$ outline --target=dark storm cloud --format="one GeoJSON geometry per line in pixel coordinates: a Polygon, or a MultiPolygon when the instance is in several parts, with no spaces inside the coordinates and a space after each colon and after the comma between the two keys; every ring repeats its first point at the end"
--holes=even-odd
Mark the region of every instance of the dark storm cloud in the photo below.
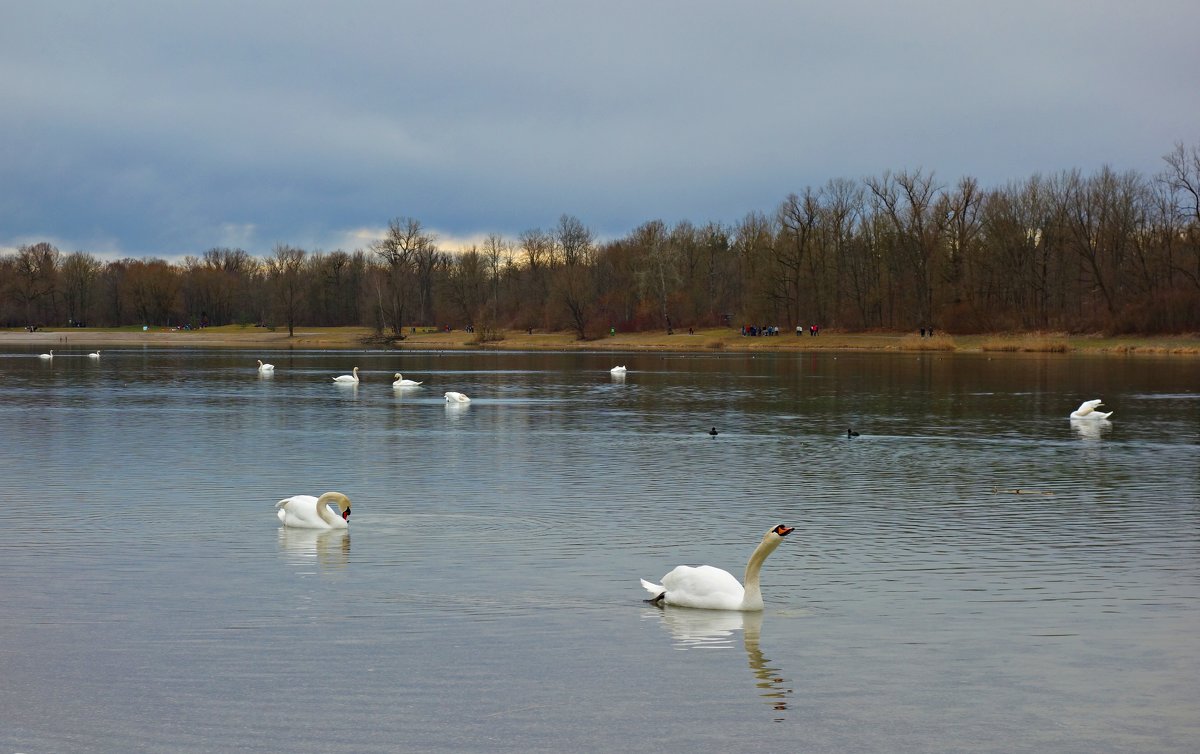
{"type": "Polygon", "coordinates": [[[751,210],[771,211],[788,193],[833,179],[922,166],[949,182],[969,173],[988,186],[1073,167],[1089,171],[1103,164],[1153,173],[1174,143],[1200,140],[1200,100],[1194,92],[1200,5],[1171,1],[1133,5],[1089,2],[993,4],[748,2],[592,3],[532,2],[484,3],[30,3],[6,10],[0,29],[0,248],[48,238],[64,249],[134,255],[197,254],[215,245],[237,245],[259,255],[279,241],[314,248],[360,245],[392,216],[411,215],[448,238],[553,225],[560,213],[575,214],[602,234],[621,234],[650,219],[732,222],[751,210]]]}

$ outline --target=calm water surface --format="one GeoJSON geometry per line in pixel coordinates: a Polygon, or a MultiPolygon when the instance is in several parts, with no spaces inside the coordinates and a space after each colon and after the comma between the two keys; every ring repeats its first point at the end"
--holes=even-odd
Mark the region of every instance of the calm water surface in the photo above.
{"type": "Polygon", "coordinates": [[[34,350],[0,352],[0,479],[9,528],[0,548],[0,752],[410,751],[1196,752],[1200,738],[1200,367],[1191,359],[895,354],[747,355],[289,352],[131,349],[87,359],[82,349],[39,361],[34,350]],[[738,574],[763,532],[780,522],[798,527],[763,569],[764,614],[747,616],[647,606],[637,578],[658,578],[677,564],[711,563],[738,574]],[[349,534],[283,530],[271,509],[280,497],[332,489],[355,501],[349,534]],[[1103,426],[1073,427],[1066,414],[1092,396],[1117,411],[1103,426]],[[357,388],[335,387],[330,378],[358,365],[364,381],[357,388]],[[426,385],[401,393],[389,386],[396,370],[426,385]],[[444,404],[446,389],[473,396],[466,407],[444,404]],[[256,375],[257,357],[277,364],[274,378],[256,375]],[[618,362],[630,368],[621,382],[607,372],[618,362]]]}

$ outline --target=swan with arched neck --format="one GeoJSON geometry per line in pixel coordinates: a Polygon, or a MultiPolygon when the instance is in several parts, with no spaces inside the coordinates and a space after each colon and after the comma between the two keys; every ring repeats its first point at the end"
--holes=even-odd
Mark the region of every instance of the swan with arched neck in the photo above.
{"type": "Polygon", "coordinates": [[[395,381],[391,384],[395,388],[406,388],[419,386],[423,382],[403,378],[402,373],[395,373],[395,381]]]}
{"type": "Polygon", "coordinates": [[[297,495],[278,501],[275,506],[278,518],[284,526],[308,529],[341,529],[348,528],[348,519],[351,513],[351,502],[347,496],[338,492],[326,492],[319,499],[309,495],[297,495]],[[337,505],[336,513],[332,506],[337,505]]]}

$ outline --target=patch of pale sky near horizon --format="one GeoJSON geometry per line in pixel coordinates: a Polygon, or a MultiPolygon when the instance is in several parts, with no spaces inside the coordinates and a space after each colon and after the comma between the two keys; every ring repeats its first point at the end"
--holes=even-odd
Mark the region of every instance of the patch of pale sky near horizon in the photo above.
{"type": "Polygon", "coordinates": [[[446,239],[553,226],[562,213],[577,215],[602,236],[621,236],[649,219],[734,222],[751,211],[771,212],[788,193],[840,179],[922,167],[948,184],[969,173],[989,187],[1074,167],[1089,173],[1104,164],[1154,174],[1174,143],[1200,139],[1200,99],[1194,95],[1200,5],[1174,0],[1137,4],[1085,1],[976,5],[930,1],[879,7],[879,3],[691,2],[583,4],[519,1],[501,4],[360,2],[338,7],[290,2],[170,4],[131,1],[108,5],[50,0],[8,12],[0,32],[0,173],[0,246],[56,238],[59,248],[171,257],[241,240],[252,254],[265,255],[277,243],[333,250],[356,238],[348,229],[382,227],[392,216],[415,216],[446,239]]]}

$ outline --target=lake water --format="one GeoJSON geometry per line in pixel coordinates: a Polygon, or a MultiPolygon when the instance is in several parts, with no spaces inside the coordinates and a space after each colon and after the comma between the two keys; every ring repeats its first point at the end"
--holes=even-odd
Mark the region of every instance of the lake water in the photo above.
{"type": "Polygon", "coordinates": [[[796,752],[1196,752],[1200,746],[1200,361],[1183,358],[868,353],[781,355],[164,350],[136,349],[36,357],[37,351],[0,352],[0,485],[9,528],[0,545],[0,752],[772,751],[796,752]],[[638,577],[656,580],[677,564],[711,563],[738,575],[763,533],[780,522],[797,527],[763,568],[764,614],[742,615],[647,606],[638,577]],[[339,489],[354,500],[349,534],[282,530],[273,513],[278,498],[339,489]],[[1117,413],[1103,426],[1073,426],[1066,414],[1093,396],[1117,413]],[[397,370],[426,385],[402,394],[389,386],[397,370]],[[330,381],[355,366],[365,381],[348,389],[330,381]],[[443,402],[446,389],[472,396],[466,407],[443,402]],[[258,357],[277,364],[273,378],[256,375],[258,357]],[[622,381],[607,371],[618,362],[630,368],[622,381]]]}

